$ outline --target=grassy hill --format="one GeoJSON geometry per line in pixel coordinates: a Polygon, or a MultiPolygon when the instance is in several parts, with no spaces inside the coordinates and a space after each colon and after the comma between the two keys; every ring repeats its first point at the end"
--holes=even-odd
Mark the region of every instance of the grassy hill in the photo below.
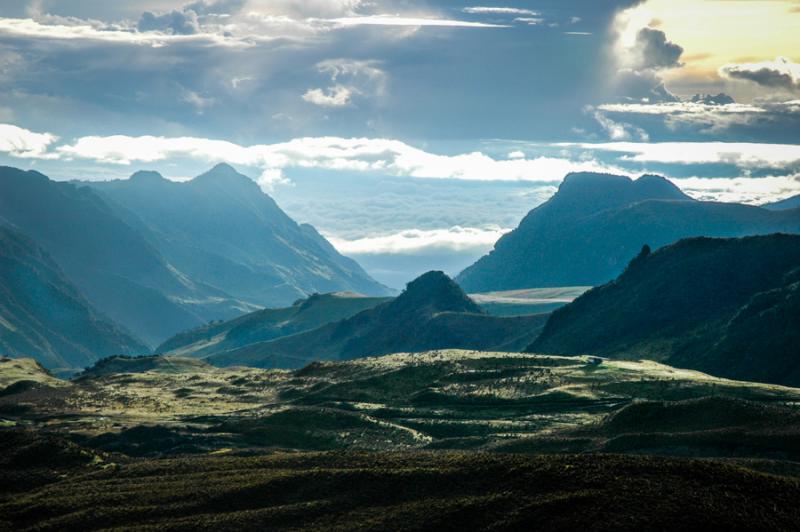
{"type": "Polygon", "coordinates": [[[0,416],[8,422],[71,436],[77,442],[101,451],[113,451],[135,456],[214,452],[222,449],[367,450],[477,449],[549,452],[601,452],[616,449],[657,449],[660,454],[687,454],[701,456],[800,457],[800,421],[792,405],[800,399],[800,389],[726,380],[650,362],[601,360],[590,357],[566,357],[467,351],[434,351],[337,362],[319,362],[295,371],[239,367],[215,368],[197,360],[176,357],[116,358],[105,360],[59,388],[21,388],[18,393],[0,396],[0,416]]]}
{"type": "Polygon", "coordinates": [[[795,385],[800,384],[800,333],[795,325],[800,322],[797,295],[800,267],[800,236],[781,234],[737,239],[688,239],[651,253],[644,251],[617,280],[587,292],[570,304],[554,312],[537,340],[529,347],[529,351],[557,354],[595,354],[625,358],[650,358],[727,377],[795,385]]]}
{"type": "Polygon", "coordinates": [[[157,353],[181,356],[203,357],[218,352],[239,348],[249,344],[266,341],[318,328],[326,324],[348,318],[362,311],[386,302],[391,298],[367,297],[352,293],[333,293],[329,294],[314,294],[308,298],[299,300],[291,307],[256,311],[226,322],[217,322],[179,334],[168,340],[156,349],[157,353]]]}

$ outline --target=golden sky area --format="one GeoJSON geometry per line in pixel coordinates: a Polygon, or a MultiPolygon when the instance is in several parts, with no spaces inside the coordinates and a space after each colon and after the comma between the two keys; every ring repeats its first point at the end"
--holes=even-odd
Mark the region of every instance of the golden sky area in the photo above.
{"type": "Polygon", "coordinates": [[[800,61],[800,0],[649,0],[625,14],[630,17],[629,34],[622,37],[631,39],[635,29],[647,25],[658,28],[665,32],[668,39],[682,46],[685,50],[682,59],[685,67],[665,73],[664,77],[671,89],[681,91],[681,87],[690,92],[715,86],[721,89],[720,82],[716,75],[718,68],[729,63],[748,63],[772,60],[779,56],[788,57],[796,62],[800,61]]]}

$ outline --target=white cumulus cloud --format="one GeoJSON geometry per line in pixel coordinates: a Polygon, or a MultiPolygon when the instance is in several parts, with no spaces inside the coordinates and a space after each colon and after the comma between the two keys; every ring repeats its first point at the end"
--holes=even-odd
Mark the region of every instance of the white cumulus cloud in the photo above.
{"type": "Polygon", "coordinates": [[[31,131],[14,125],[6,124],[0,124],[0,152],[4,152],[12,156],[23,158],[54,158],[58,155],[48,152],[51,145],[58,140],[57,136],[50,133],[36,133],[31,131]]]}

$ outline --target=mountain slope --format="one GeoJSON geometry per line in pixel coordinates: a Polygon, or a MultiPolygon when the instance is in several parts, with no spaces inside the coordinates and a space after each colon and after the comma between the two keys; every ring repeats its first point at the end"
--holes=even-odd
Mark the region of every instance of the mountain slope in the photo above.
{"type": "Polygon", "coordinates": [[[33,357],[49,369],[66,370],[84,367],[105,356],[116,354],[141,354],[149,351],[146,347],[99,315],[79,292],[67,279],[50,257],[30,239],[8,228],[0,227],[0,353],[14,357],[33,357]]]}
{"type": "Polygon", "coordinates": [[[133,214],[154,238],[153,243],[168,260],[193,280],[207,284],[257,306],[283,306],[312,293],[353,291],[370,295],[386,295],[388,290],[370,278],[357,263],[341,255],[311,226],[297,224],[281,210],[272,198],[262,192],[256,183],[224,163],[190,181],[181,183],[166,180],[157,172],[138,172],[127,180],[87,183],[102,194],[123,216],[131,218],[133,214]]]}
{"type": "Polygon", "coordinates": [[[687,239],[652,253],[646,248],[615,281],[591,290],[568,305],[554,312],[538,338],[527,350],[534,352],[568,354],[588,353],[629,358],[649,358],[722,376],[792,385],[800,384],[800,345],[797,283],[800,278],[800,236],[778,234],[737,239],[687,239]]]}
{"type": "Polygon", "coordinates": [[[780,210],[795,209],[800,208],[800,195],[796,195],[786,199],[763,205],[763,208],[770,210],[780,210]]]}
{"type": "Polygon", "coordinates": [[[666,179],[656,176],[643,176],[634,181],[624,177],[599,174],[571,174],[565,179],[555,196],[529,213],[515,230],[500,239],[492,252],[468,268],[457,277],[457,282],[469,292],[560,286],[598,285],[617,277],[645,243],[657,248],[691,236],[729,237],[780,232],[800,232],[800,211],[774,212],[751,206],[693,201],[666,179]]]}
{"type": "Polygon", "coordinates": [[[231,317],[242,312],[241,305],[222,292],[193,281],[167,261],[150,242],[152,237],[123,219],[93,190],[68,183],[50,181],[44,174],[0,166],[0,221],[17,229],[30,237],[50,255],[69,278],[98,310],[153,346],[175,333],[215,318],[231,317]]]}
{"type": "Polygon", "coordinates": [[[176,335],[157,348],[155,352],[175,356],[202,357],[217,352],[235,349],[246,345],[270,340],[318,328],[326,324],[348,318],[362,311],[386,302],[389,298],[366,297],[350,293],[335,293],[331,294],[315,294],[306,299],[300,300],[290,307],[275,309],[263,309],[226,322],[214,323],[176,335]]]}
{"type": "Polygon", "coordinates": [[[207,361],[217,365],[251,365],[257,367],[300,367],[314,360],[355,358],[401,352],[412,352],[446,348],[518,350],[534,338],[544,321],[544,315],[536,315],[504,318],[486,315],[451,279],[441,272],[429,272],[409,283],[405,291],[393,300],[344,320],[326,325],[317,329],[267,342],[261,342],[210,356],[207,361]]]}

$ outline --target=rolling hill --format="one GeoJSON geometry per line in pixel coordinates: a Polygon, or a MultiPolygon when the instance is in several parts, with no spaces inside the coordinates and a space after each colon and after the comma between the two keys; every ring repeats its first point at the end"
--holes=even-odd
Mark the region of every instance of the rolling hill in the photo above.
{"type": "Polygon", "coordinates": [[[617,277],[645,244],[658,248],[691,236],[732,237],[779,232],[800,233],[800,210],[773,211],[752,206],[695,201],[686,196],[674,185],[662,177],[646,175],[634,181],[626,177],[600,174],[581,173],[568,175],[552,198],[529,213],[515,230],[503,236],[496,244],[494,250],[458,275],[456,280],[468,292],[478,292],[561,286],[599,285],[617,277]]]}
{"type": "Polygon", "coordinates": [[[217,352],[235,349],[254,343],[267,341],[318,328],[329,323],[348,318],[362,311],[386,302],[391,298],[367,297],[352,293],[332,293],[330,294],[314,294],[308,298],[299,300],[291,307],[275,309],[264,309],[224,322],[216,322],[179,334],[168,340],[156,349],[157,353],[178,356],[204,357],[217,352]]]}
{"type": "Polygon", "coordinates": [[[30,239],[9,228],[0,226],[0,354],[15,357],[33,357],[47,368],[58,371],[66,371],[90,365],[100,358],[117,354],[142,354],[148,352],[147,347],[100,315],[65,276],[52,259],[30,239]]]}
{"type": "Polygon", "coordinates": [[[258,307],[275,307],[287,305],[312,293],[350,291],[371,295],[388,295],[390,291],[369,277],[356,262],[341,255],[310,225],[296,223],[252,180],[226,164],[219,164],[209,171],[187,182],[169,181],[156,172],[137,172],[126,180],[85,183],[105,198],[121,217],[151,236],[151,242],[167,260],[194,281],[210,286],[258,307]]]}
{"type": "Polygon", "coordinates": [[[563,354],[593,354],[627,358],[649,358],[726,377],[800,386],[800,307],[797,300],[800,284],[800,236],[776,234],[738,239],[687,239],[652,253],[646,247],[618,279],[589,291],[570,304],[554,312],[540,335],[527,350],[533,352],[563,354]]]}
{"type": "Polygon", "coordinates": [[[217,366],[246,365],[260,367],[300,367],[312,361],[356,358],[392,353],[446,348],[519,350],[534,338],[545,319],[544,314],[515,317],[499,317],[486,315],[451,279],[441,272],[430,272],[409,283],[405,291],[395,299],[340,321],[328,324],[313,330],[265,342],[257,342],[240,348],[213,354],[206,359],[217,366]]]}

